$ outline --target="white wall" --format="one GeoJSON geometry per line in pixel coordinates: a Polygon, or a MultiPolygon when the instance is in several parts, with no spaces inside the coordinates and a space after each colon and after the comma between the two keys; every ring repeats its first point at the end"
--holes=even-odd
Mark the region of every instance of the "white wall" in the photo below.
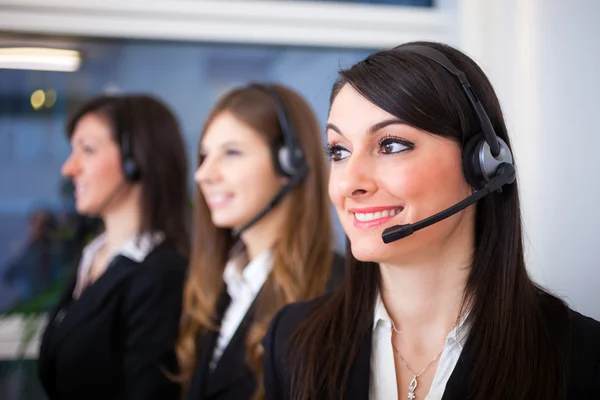
{"type": "Polygon", "coordinates": [[[600,226],[600,168],[598,164],[600,144],[600,130],[598,126],[600,83],[599,73],[600,69],[600,2],[593,0],[545,0],[543,7],[539,7],[539,75],[540,129],[539,158],[543,166],[539,179],[540,242],[544,251],[540,255],[540,274],[552,288],[567,296],[571,303],[582,312],[600,319],[600,236],[597,231],[600,226]]]}
{"type": "Polygon", "coordinates": [[[574,309],[600,320],[600,237],[597,233],[600,222],[600,182],[597,150],[600,146],[600,136],[596,122],[600,107],[598,96],[600,92],[600,43],[597,39],[600,35],[600,2],[592,0],[489,0],[476,4],[478,0],[461,0],[461,44],[466,51],[475,56],[492,79],[503,105],[516,152],[524,211],[529,268],[535,279],[566,299],[574,309]]]}

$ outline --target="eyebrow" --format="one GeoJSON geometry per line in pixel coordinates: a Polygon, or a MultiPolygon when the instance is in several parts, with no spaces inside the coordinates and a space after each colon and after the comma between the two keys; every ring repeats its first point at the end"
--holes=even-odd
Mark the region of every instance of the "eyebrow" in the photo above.
{"type": "MultiPolygon", "coordinates": [[[[405,125],[405,122],[397,118],[393,118],[379,122],[375,124],[368,129],[368,134],[371,135],[376,133],[380,130],[390,125],[394,125],[399,124],[405,125]]],[[[326,131],[330,129],[341,135],[342,136],[346,136],[342,132],[340,128],[335,125],[331,123],[327,123],[325,129],[326,131]]]]}
{"type": "MultiPolygon", "coordinates": [[[[234,140],[230,140],[218,145],[218,148],[224,148],[232,146],[234,147],[239,146],[245,146],[245,144],[239,141],[234,140]]],[[[201,152],[204,148],[203,144],[201,142],[200,146],[200,150],[201,152]]]]}

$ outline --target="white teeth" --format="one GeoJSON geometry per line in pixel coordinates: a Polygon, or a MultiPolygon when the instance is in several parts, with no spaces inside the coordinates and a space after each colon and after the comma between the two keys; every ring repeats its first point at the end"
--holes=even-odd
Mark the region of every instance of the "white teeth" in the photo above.
{"type": "Polygon", "coordinates": [[[402,209],[391,209],[373,213],[354,213],[356,219],[362,222],[375,220],[388,217],[392,217],[400,213],[402,209]]]}
{"type": "Polygon", "coordinates": [[[208,196],[208,202],[215,205],[221,204],[229,200],[230,196],[229,195],[219,194],[213,194],[208,196]]]}

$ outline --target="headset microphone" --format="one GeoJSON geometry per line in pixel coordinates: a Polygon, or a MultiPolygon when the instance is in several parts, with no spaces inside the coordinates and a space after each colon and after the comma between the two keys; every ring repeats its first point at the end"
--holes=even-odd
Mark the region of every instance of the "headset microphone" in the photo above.
{"type": "Polygon", "coordinates": [[[241,227],[232,231],[232,237],[239,239],[241,234],[255,224],[279,204],[283,198],[302,182],[308,173],[309,169],[307,165],[306,165],[296,172],[296,175],[292,176],[289,180],[264,208],[254,217],[251,220],[241,227]]]}
{"type": "Polygon", "coordinates": [[[411,235],[414,232],[441,221],[459,212],[468,207],[487,195],[496,191],[500,192],[502,187],[507,184],[512,183],[515,179],[515,168],[512,164],[504,163],[498,168],[497,175],[490,180],[484,187],[476,191],[470,196],[458,203],[432,216],[415,223],[411,224],[398,225],[387,228],[382,234],[383,241],[387,244],[411,235]]]}

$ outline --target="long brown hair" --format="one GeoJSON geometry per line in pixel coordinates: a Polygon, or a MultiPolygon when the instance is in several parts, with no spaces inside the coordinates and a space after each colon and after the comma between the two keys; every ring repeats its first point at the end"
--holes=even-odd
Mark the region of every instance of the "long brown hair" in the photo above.
{"type": "MultiPolygon", "coordinates": [[[[286,303],[314,298],[323,292],[330,270],[333,242],[329,203],[327,192],[327,164],[323,149],[322,138],[316,118],[307,102],[293,90],[280,85],[272,85],[283,103],[290,121],[294,126],[310,170],[304,181],[288,195],[289,206],[286,218],[290,223],[286,224],[273,250],[273,269],[263,287],[255,304],[253,319],[247,339],[248,360],[256,373],[259,385],[255,397],[262,398],[262,362],[263,350],[261,341],[275,312],[286,303]]],[[[210,212],[201,193],[197,188],[196,193],[191,266],[184,293],[182,331],[176,347],[183,380],[188,382],[196,364],[196,336],[201,330],[218,329],[214,322],[216,302],[223,287],[222,275],[233,243],[230,230],[216,227],[211,221],[210,212]]],[[[224,112],[231,112],[240,120],[262,135],[270,147],[282,141],[282,133],[273,100],[262,90],[249,86],[232,90],[220,99],[209,115],[203,130],[204,134],[214,118],[224,112]]]]}
{"type": "Polygon", "coordinates": [[[111,128],[112,136],[116,143],[121,143],[124,132],[124,119],[126,119],[126,129],[129,136],[132,158],[140,170],[141,200],[141,222],[140,233],[156,231],[164,232],[166,241],[173,245],[182,256],[187,257],[189,249],[189,239],[187,225],[189,219],[188,166],[184,143],[179,124],[174,114],[161,100],[147,94],[134,94],[118,96],[101,96],[90,99],[79,107],[70,118],[67,124],[66,135],[70,140],[79,121],[88,114],[95,114],[104,119],[111,128]]]}
{"type": "MultiPolygon", "coordinates": [[[[463,310],[469,305],[468,322],[471,327],[468,341],[469,353],[471,387],[477,400],[514,399],[552,399],[565,398],[568,325],[566,305],[534,284],[528,275],[524,258],[518,184],[515,183],[479,201],[476,207],[475,250],[464,295],[463,310]]],[[[372,328],[374,307],[380,284],[378,264],[357,261],[348,250],[346,278],[336,292],[311,312],[290,338],[288,354],[292,382],[290,396],[293,400],[336,399],[343,397],[352,362],[364,337],[372,328]]],[[[332,103],[341,88],[348,83],[369,101],[410,125],[424,131],[453,139],[463,144],[479,131],[478,121],[456,79],[434,62],[415,52],[404,51],[400,45],[397,49],[377,52],[341,73],[332,91],[332,103]]],[[[476,63],[457,50],[441,44],[419,42],[441,51],[465,74],[490,117],[496,134],[510,144],[500,105],[491,84],[476,63]]]]}

